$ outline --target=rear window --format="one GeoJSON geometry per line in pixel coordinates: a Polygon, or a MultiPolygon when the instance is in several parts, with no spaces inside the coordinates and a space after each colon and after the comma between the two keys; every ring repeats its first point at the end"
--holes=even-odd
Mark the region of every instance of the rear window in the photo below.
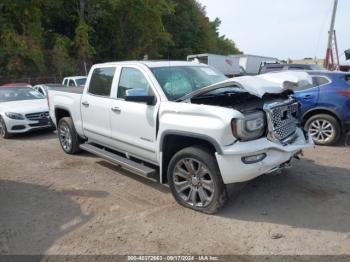
{"type": "Polygon", "coordinates": [[[101,96],[110,96],[111,88],[113,79],[115,72],[116,69],[113,67],[108,67],[106,68],[97,68],[93,71],[90,82],[88,92],[91,94],[101,96]]]}
{"type": "Polygon", "coordinates": [[[263,67],[261,71],[264,73],[269,72],[277,71],[281,71],[283,68],[283,66],[281,65],[271,65],[263,67]]]}
{"type": "Polygon", "coordinates": [[[312,64],[311,66],[310,64],[310,69],[313,70],[325,70],[325,69],[322,65],[316,64],[312,64]]]}
{"type": "Polygon", "coordinates": [[[86,79],[88,78],[80,78],[75,80],[78,86],[84,86],[86,82],[86,79]]]}
{"type": "Polygon", "coordinates": [[[306,68],[307,67],[295,66],[291,66],[287,69],[292,70],[305,70],[306,68]]]}
{"type": "Polygon", "coordinates": [[[68,86],[73,87],[75,86],[75,84],[73,80],[69,80],[68,86]]]}

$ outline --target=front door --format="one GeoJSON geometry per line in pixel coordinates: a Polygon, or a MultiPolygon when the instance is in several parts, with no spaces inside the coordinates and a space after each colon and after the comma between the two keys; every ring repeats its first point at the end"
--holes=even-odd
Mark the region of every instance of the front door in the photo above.
{"type": "Polygon", "coordinates": [[[152,105],[145,104],[147,103],[126,101],[125,98],[129,95],[136,95],[140,96],[145,95],[155,95],[155,92],[145,74],[139,69],[135,67],[124,67],[121,69],[116,97],[111,104],[111,118],[112,138],[114,141],[116,147],[121,149],[125,152],[136,157],[150,161],[156,162],[156,133],[157,117],[159,105],[159,99],[152,105]]]}

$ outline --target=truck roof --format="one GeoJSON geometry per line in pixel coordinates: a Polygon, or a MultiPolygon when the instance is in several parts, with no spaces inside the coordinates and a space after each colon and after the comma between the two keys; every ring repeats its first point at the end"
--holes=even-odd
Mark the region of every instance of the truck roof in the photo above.
{"type": "Polygon", "coordinates": [[[87,78],[87,76],[70,76],[63,78],[66,79],[74,79],[72,80],[83,78],[87,78]]]}
{"type": "Polygon", "coordinates": [[[148,67],[153,68],[158,67],[177,66],[202,66],[205,64],[193,63],[195,62],[179,61],[172,61],[162,60],[158,61],[150,60],[139,60],[141,61],[136,60],[135,61],[131,61],[113,62],[109,62],[100,64],[96,64],[99,66],[108,65],[112,65],[131,64],[142,64],[147,66],[148,67]]]}

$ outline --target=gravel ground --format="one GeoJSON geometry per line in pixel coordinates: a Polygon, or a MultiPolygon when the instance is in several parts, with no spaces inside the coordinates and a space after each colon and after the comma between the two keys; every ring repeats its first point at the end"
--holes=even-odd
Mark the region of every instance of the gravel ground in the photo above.
{"type": "Polygon", "coordinates": [[[264,254],[350,254],[350,148],[340,146],[332,147],[318,147],[314,150],[308,150],[300,161],[295,161],[293,167],[276,176],[262,176],[250,182],[229,187],[230,202],[216,215],[205,215],[179,206],[174,200],[168,188],[141,177],[122,170],[98,158],[86,153],[75,156],[63,154],[55,134],[50,132],[40,132],[18,136],[10,140],[0,140],[0,254],[264,254]]]}

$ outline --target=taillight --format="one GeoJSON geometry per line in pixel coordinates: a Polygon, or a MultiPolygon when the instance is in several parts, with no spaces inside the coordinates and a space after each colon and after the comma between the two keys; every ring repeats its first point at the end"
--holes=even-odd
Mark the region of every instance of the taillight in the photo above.
{"type": "Polygon", "coordinates": [[[349,97],[350,97],[350,90],[338,90],[337,93],[344,96],[349,97]]]}

